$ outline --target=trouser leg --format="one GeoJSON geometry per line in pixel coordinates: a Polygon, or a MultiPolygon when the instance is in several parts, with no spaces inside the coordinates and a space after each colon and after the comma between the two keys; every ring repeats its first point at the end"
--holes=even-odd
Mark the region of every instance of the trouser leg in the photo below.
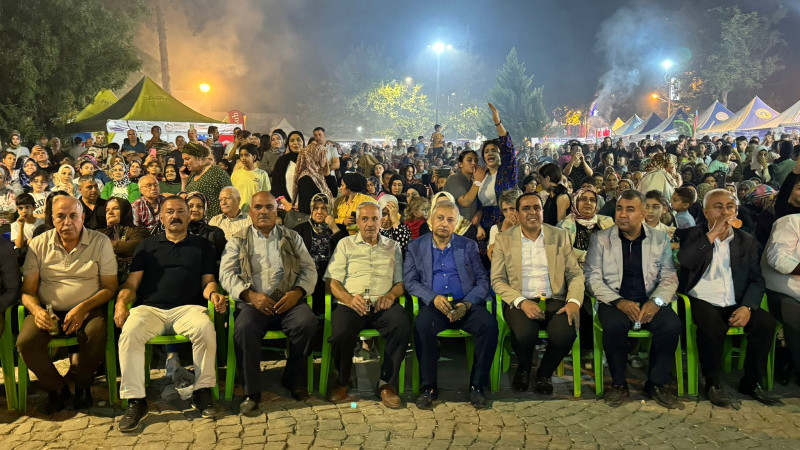
{"type": "Polygon", "coordinates": [[[475,351],[472,372],[470,375],[470,385],[475,386],[484,387],[489,386],[491,368],[497,346],[498,334],[497,321],[482,304],[473,307],[469,310],[463,320],[461,327],[463,330],[473,335],[475,351]]]}
{"type": "Polygon", "coordinates": [[[510,329],[511,333],[511,341],[512,347],[517,357],[519,370],[530,371],[532,367],[533,353],[537,342],[539,329],[543,325],[541,321],[528,318],[522,310],[506,304],[504,304],[503,309],[504,318],[510,329]]]}
{"type": "Polygon", "coordinates": [[[104,359],[107,340],[107,305],[102,305],[92,310],[87,317],[77,335],[79,346],[79,356],[78,363],[75,374],[75,383],[77,388],[87,388],[91,387],[94,375],[100,364],[104,359]]]}
{"type": "Polygon", "coordinates": [[[52,362],[48,349],[48,344],[52,338],[49,334],[47,330],[40,329],[35,323],[35,319],[33,315],[28,315],[24,321],[17,339],[17,346],[19,353],[29,368],[37,377],[41,386],[48,391],[60,390],[65,384],[64,380],[52,362]]]}
{"type": "Polygon", "coordinates": [[[449,319],[432,305],[421,305],[414,327],[415,347],[420,367],[420,384],[424,390],[437,387],[438,362],[440,353],[438,348],[437,335],[446,328],[449,323],[449,319]]]}
{"type": "Polygon", "coordinates": [[[360,332],[363,328],[366,320],[352,309],[342,304],[338,304],[331,314],[331,334],[330,338],[332,359],[338,372],[338,384],[344,386],[348,385],[352,368],[352,363],[353,351],[360,332]]]}
{"type": "Polygon", "coordinates": [[[138,306],[131,309],[129,316],[123,325],[118,344],[121,374],[120,399],[145,398],[145,370],[150,370],[145,368],[145,345],[148,340],[165,332],[166,324],[166,315],[164,310],[147,306],[138,306]]]}
{"type": "Polygon", "coordinates": [[[193,363],[195,370],[195,376],[194,391],[205,388],[212,388],[217,385],[216,370],[216,334],[213,323],[208,316],[208,311],[206,307],[195,305],[188,305],[171,309],[172,328],[175,332],[188,338],[192,342],[193,363]]]}
{"type": "Polygon", "coordinates": [[[692,319],[696,326],[698,356],[702,373],[706,380],[707,385],[714,386],[721,384],[722,362],[722,356],[727,331],[729,327],[727,320],[732,311],[728,311],[724,308],[713,305],[700,299],[691,298],[692,319]]]}
{"type": "Polygon", "coordinates": [[[745,358],[744,373],[741,383],[741,387],[746,390],[752,389],[765,377],[770,349],[773,342],[776,323],[775,319],[766,311],[759,309],[752,311],[750,319],[744,330],[747,334],[748,342],[745,358]]]}
{"type": "Polygon", "coordinates": [[[291,387],[306,386],[307,372],[306,358],[311,354],[312,343],[318,327],[318,322],[312,310],[307,303],[299,303],[280,317],[282,331],[286,334],[290,344],[288,358],[283,377],[291,387]]]}
{"type": "Polygon", "coordinates": [[[671,307],[661,307],[650,322],[642,326],[653,334],[650,352],[649,367],[649,381],[656,386],[663,386],[667,384],[670,378],[671,370],[675,363],[675,353],[682,327],[682,323],[671,307]]]}
{"type": "Polygon", "coordinates": [[[400,366],[405,356],[410,338],[411,332],[411,325],[404,309],[400,304],[396,302],[388,309],[372,314],[369,320],[379,332],[381,336],[386,342],[381,369],[380,380],[396,386],[397,384],[400,366]]]}
{"type": "Polygon", "coordinates": [[[800,371],[800,300],[775,291],[766,290],[770,312],[775,318],[783,324],[783,332],[790,354],[795,371],[800,371]]]}
{"type": "MultiPolygon", "coordinates": [[[[564,307],[565,302],[558,300],[547,300],[546,325],[549,336],[546,349],[541,363],[537,372],[537,378],[550,378],[563,359],[569,352],[577,336],[575,327],[569,324],[566,312],[558,315],[557,311],[564,307]]],[[[579,355],[574,355],[576,362],[579,355]]]]}
{"type": "Polygon", "coordinates": [[[617,307],[603,303],[599,303],[597,314],[600,322],[603,328],[603,345],[612,379],[612,384],[626,386],[626,370],[628,346],[627,334],[631,327],[631,322],[627,316],[621,311],[617,307]]]}
{"type": "Polygon", "coordinates": [[[256,395],[260,393],[260,373],[261,349],[262,341],[268,329],[268,316],[258,310],[249,304],[237,302],[236,306],[237,312],[234,323],[234,338],[237,366],[241,371],[245,395],[256,395]]]}

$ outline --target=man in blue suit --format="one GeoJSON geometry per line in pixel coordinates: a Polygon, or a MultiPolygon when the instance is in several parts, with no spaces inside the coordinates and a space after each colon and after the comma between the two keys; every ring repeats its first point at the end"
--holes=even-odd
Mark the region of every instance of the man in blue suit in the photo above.
{"type": "Polygon", "coordinates": [[[431,214],[431,232],[409,243],[404,265],[404,281],[407,291],[422,303],[415,325],[415,343],[420,364],[420,375],[423,391],[415,402],[419,408],[431,408],[433,400],[438,397],[437,378],[437,366],[439,355],[437,344],[437,334],[448,328],[459,328],[474,335],[475,350],[473,368],[470,377],[470,403],[477,409],[485,409],[486,401],[483,389],[489,382],[490,369],[497,343],[498,329],[496,319],[486,310],[485,303],[489,290],[488,276],[481,262],[476,242],[454,233],[458,216],[458,207],[450,201],[438,202],[431,214]]]}

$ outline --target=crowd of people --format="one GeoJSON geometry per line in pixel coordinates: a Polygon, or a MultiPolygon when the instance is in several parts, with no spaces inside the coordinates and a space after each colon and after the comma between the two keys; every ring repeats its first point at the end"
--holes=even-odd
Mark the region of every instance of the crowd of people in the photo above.
{"type": "Polygon", "coordinates": [[[357,142],[350,149],[328,139],[322,126],[314,129],[309,140],[299,131],[257,134],[238,128],[232,142],[222,143],[214,126],[206,141],[198,140],[196,130],[165,143],[157,126],[145,143],[130,129],[123,145],[107,144],[103,132],[69,150],[56,139],[41,138],[28,150],[14,131],[0,163],[0,224],[11,238],[0,243],[0,308],[21,301],[29,312],[17,339],[18,351],[49,395],[41,410],[49,414],[64,408],[70,398],[77,409],[90,407],[93,375],[101,363],[106,337],[106,302],[115,302],[113,322],[119,327],[120,397],[130,402],[118,428],[136,431],[146,413],[144,346],[150,338],[171,331],[191,339],[195,378],[193,403],[204,417],[216,415],[210,390],[216,385],[216,332],[206,304],[225,314],[229,294],[235,301],[234,347],[243,385],[242,415],[257,412],[262,390],[260,375],[261,340],[267,330],[280,329],[289,337],[289,353],[281,384],[298,400],[308,398],[306,358],[311,354],[327,294],[336,302],[331,319],[331,357],[337,372],[327,398],[336,403],[347,400],[354,354],[362,328],[376,328],[386,343],[376,393],[388,408],[403,407],[397,391],[398,374],[412,336],[420,365],[421,392],[415,404],[428,409],[437,398],[438,333],[451,327],[474,335],[474,361],[469,379],[469,402],[484,409],[493,357],[498,345],[498,324],[491,306],[497,293],[518,363],[511,387],[552,395],[552,376],[580,333],[582,344],[591,348],[592,317],[599,317],[611,379],[603,398],[614,407],[627,399],[628,330],[645,329],[652,333],[644,394],[666,408],[683,407],[670,385],[673,358],[686,324],[672,306],[678,292],[689,298],[707,397],[716,406],[739,408],[739,401],[722,386],[723,345],[729,327],[743,327],[749,338],[739,392],[771,406],[782,402],[762,387],[777,321],[782,322],[789,369],[776,371],[783,380],[800,371],[800,215],[800,148],[797,135],[686,137],[664,142],[649,139],[628,143],[607,138],[599,145],[571,141],[563,145],[512,141],[494,105],[488,105],[498,135],[477,145],[448,141],[438,123],[431,134],[380,146],[357,142]],[[73,392],[51,362],[47,345],[51,337],[76,334],[80,343],[73,392]],[[550,333],[543,357],[534,374],[534,353],[540,329],[550,333]],[[413,324],[399,299],[419,301],[419,312],[413,324]]]}

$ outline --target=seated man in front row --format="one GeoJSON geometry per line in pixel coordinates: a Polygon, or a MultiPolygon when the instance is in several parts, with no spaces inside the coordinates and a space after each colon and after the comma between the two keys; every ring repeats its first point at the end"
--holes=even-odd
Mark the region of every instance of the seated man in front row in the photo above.
{"type": "Polygon", "coordinates": [[[762,389],[758,382],[766,375],[768,356],[773,341],[776,322],[774,318],[760,307],[765,288],[755,238],[747,233],[730,225],[737,215],[738,203],[736,197],[725,189],[714,189],[706,194],[703,203],[707,223],[686,230],[678,255],[681,266],[679,289],[690,297],[693,321],[697,327],[697,346],[701,370],[706,380],[706,394],[710,402],[716,406],[740,409],[740,401],[729,397],[722,388],[722,368],[723,348],[729,327],[744,327],[748,340],[743,377],[739,384],[739,391],[767,405],[781,405],[781,401],[762,389]]]}
{"type": "Polygon", "coordinates": [[[312,341],[318,326],[316,317],[305,300],[306,295],[314,291],[317,275],[314,263],[301,238],[295,231],[276,225],[277,203],[271,193],[262,191],[253,195],[249,211],[251,225],[233,234],[227,244],[221,261],[220,278],[223,286],[236,300],[234,335],[236,357],[243,374],[245,399],[240,405],[240,414],[246,414],[256,410],[261,399],[260,377],[261,345],[266,332],[272,329],[281,329],[291,344],[281,383],[296,400],[306,400],[309,396],[306,386],[307,372],[306,359],[310,353],[312,341]]]}
{"type": "Polygon", "coordinates": [[[626,378],[628,346],[627,332],[638,324],[653,334],[649,360],[648,377],[643,393],[664,407],[681,409],[683,405],[671,391],[666,388],[674,362],[674,355],[682,329],[681,321],[669,305],[677,289],[677,277],[673,261],[669,236],[664,232],[656,230],[643,223],[645,196],[636,190],[625,190],[617,199],[615,214],[615,225],[592,235],[584,268],[586,286],[598,301],[597,314],[603,328],[603,343],[613,384],[607,389],[604,397],[607,404],[613,407],[621,405],[629,394],[626,378]]]}
{"type": "Polygon", "coordinates": [[[333,359],[339,377],[327,397],[334,403],[347,399],[354,350],[360,331],[365,328],[376,328],[386,342],[378,385],[378,393],[385,406],[395,409],[402,407],[402,402],[394,386],[397,382],[401,363],[405,355],[411,332],[411,325],[404,309],[396,300],[404,293],[403,280],[403,264],[400,246],[394,241],[378,234],[382,217],[380,206],[374,201],[367,201],[359,204],[356,209],[356,222],[359,233],[341,240],[334,251],[326,272],[326,278],[330,279],[331,291],[339,303],[331,316],[332,328],[331,342],[333,359]]]}
{"type": "Polygon", "coordinates": [[[434,399],[438,398],[437,369],[439,357],[437,334],[453,325],[474,335],[475,345],[474,360],[470,377],[470,403],[477,409],[482,409],[487,405],[483,389],[489,384],[490,372],[498,337],[497,321],[484,305],[489,291],[488,278],[480,259],[477,243],[454,233],[458,214],[458,207],[450,201],[436,203],[430,217],[432,232],[410,242],[404,266],[404,283],[409,293],[417,297],[422,304],[415,325],[415,343],[420,364],[420,379],[423,390],[416,402],[418,408],[430,408],[434,399]],[[453,305],[448,301],[448,297],[453,299],[453,305]]]}
{"type": "Polygon", "coordinates": [[[219,293],[215,276],[216,266],[214,250],[207,239],[187,233],[190,220],[188,203],[180,196],[170,196],[162,203],[160,217],[165,231],[142,241],[134,254],[128,279],[121,287],[115,307],[115,324],[122,329],[118,344],[121,373],[120,399],[129,399],[129,406],[119,423],[120,431],[135,431],[147,413],[145,385],[145,352],[145,344],[151,338],[164,334],[181,334],[191,340],[195,380],[191,404],[206,418],[215,416],[211,388],[216,385],[216,335],[213,322],[208,317],[207,301],[213,301],[217,312],[225,313],[228,298],[219,293]]]}
{"type": "MultiPolygon", "coordinates": [[[[511,331],[511,341],[519,362],[512,385],[518,391],[528,390],[534,349],[537,342],[539,329],[546,328],[549,334],[547,349],[537,371],[535,389],[538,393],[548,395],[553,393],[552,376],[554,371],[569,352],[575,340],[584,292],[584,276],[579,266],[566,230],[562,230],[543,223],[543,207],[541,198],[536,193],[526,193],[518,198],[516,204],[519,225],[499,234],[496,239],[492,257],[492,286],[504,301],[504,317],[511,331]],[[542,295],[546,299],[544,312],[538,305],[542,295]]],[[[573,355],[575,365],[580,355],[573,355]]]]}

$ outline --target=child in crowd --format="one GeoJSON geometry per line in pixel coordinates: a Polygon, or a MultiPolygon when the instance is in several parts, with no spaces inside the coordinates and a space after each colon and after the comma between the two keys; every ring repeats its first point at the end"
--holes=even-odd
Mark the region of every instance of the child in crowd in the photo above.
{"type": "Polygon", "coordinates": [[[427,213],[430,208],[430,202],[424,197],[418,196],[409,202],[405,212],[406,218],[405,225],[407,225],[411,231],[412,239],[417,239],[420,235],[420,227],[427,222],[427,213]]]}
{"type": "Polygon", "coordinates": [[[36,203],[32,194],[22,194],[16,198],[17,211],[20,217],[11,225],[10,236],[11,240],[14,244],[15,248],[20,249],[25,248],[32,237],[35,229],[44,223],[43,219],[37,218],[33,215],[36,203]]]}
{"type": "Polygon", "coordinates": [[[693,190],[687,187],[680,187],[675,189],[671,200],[672,202],[672,207],[675,212],[675,218],[678,229],[690,228],[695,226],[695,221],[691,214],[687,211],[695,200],[694,196],[695,194],[693,190]]]}
{"type": "Polygon", "coordinates": [[[32,191],[31,195],[35,203],[33,214],[34,217],[44,219],[45,209],[45,203],[49,190],[50,177],[48,172],[40,169],[33,173],[31,180],[32,191]]]}
{"type": "Polygon", "coordinates": [[[239,148],[239,163],[233,171],[231,177],[231,181],[234,187],[238,189],[241,195],[240,207],[245,211],[253,195],[260,191],[271,191],[271,185],[267,173],[255,165],[258,158],[258,148],[253,144],[245,144],[239,148]]]}

